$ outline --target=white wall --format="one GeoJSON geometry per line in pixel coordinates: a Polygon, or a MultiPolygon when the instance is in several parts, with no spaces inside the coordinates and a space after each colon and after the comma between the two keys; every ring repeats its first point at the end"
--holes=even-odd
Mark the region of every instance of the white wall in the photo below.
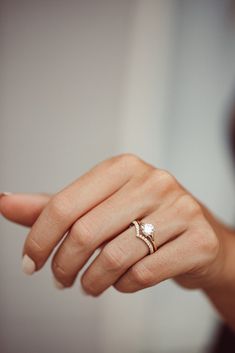
{"type": "MultiPolygon", "coordinates": [[[[1,72],[0,91],[1,113],[0,140],[1,168],[0,183],[2,190],[17,191],[56,191],[77,177],[100,160],[123,151],[135,152],[156,165],[169,169],[197,196],[225,221],[231,223],[234,216],[234,182],[224,138],[224,119],[235,76],[234,60],[235,56],[234,27],[228,19],[227,1],[140,1],[26,1],[1,1],[1,72]]],[[[5,353],[78,352],[155,352],[162,353],[203,352],[210,341],[216,317],[215,312],[200,293],[184,291],[169,281],[151,289],[131,295],[123,295],[111,290],[98,299],[86,298],[78,290],[78,286],[60,293],[53,288],[49,266],[31,278],[25,278],[20,269],[21,250],[26,229],[1,220],[2,245],[0,249],[1,297],[1,344],[5,353]]]]}

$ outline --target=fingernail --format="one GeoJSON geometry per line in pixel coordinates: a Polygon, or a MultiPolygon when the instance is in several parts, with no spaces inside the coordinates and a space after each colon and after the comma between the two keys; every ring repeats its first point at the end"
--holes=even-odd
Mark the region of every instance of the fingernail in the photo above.
{"type": "Polygon", "coordinates": [[[26,254],[23,256],[22,263],[22,270],[25,274],[30,275],[31,275],[35,272],[36,266],[34,261],[26,254]]]}
{"type": "Polygon", "coordinates": [[[54,287],[58,289],[62,289],[65,288],[63,284],[60,282],[54,277],[53,276],[53,281],[54,287]]]}
{"type": "Polygon", "coordinates": [[[0,197],[4,196],[8,196],[13,194],[10,192],[1,192],[0,195],[0,197]]]}

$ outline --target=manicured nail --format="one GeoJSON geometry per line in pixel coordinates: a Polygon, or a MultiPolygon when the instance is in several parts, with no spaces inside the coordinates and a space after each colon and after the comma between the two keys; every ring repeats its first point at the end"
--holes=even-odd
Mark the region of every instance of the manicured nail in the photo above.
{"type": "Polygon", "coordinates": [[[58,289],[62,289],[65,288],[63,284],[58,281],[55,277],[53,277],[53,281],[54,287],[58,289]]]}
{"type": "Polygon", "coordinates": [[[22,263],[22,270],[25,274],[30,275],[31,275],[35,272],[36,266],[34,261],[26,254],[23,256],[22,263]]]}
{"type": "Polygon", "coordinates": [[[8,196],[13,194],[10,192],[1,192],[0,195],[0,197],[4,196],[8,196]]]}

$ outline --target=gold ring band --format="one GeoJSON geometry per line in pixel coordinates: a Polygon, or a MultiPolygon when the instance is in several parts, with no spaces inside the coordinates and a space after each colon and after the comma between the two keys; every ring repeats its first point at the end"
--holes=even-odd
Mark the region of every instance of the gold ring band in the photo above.
{"type": "MultiPolygon", "coordinates": [[[[136,237],[139,238],[145,242],[148,247],[149,251],[149,254],[153,254],[157,249],[154,239],[152,235],[146,235],[142,230],[145,225],[145,224],[143,223],[136,220],[135,220],[131,222],[131,225],[134,225],[136,230],[136,237]]],[[[151,226],[154,229],[153,225],[149,224],[146,224],[147,226],[151,226]]]]}

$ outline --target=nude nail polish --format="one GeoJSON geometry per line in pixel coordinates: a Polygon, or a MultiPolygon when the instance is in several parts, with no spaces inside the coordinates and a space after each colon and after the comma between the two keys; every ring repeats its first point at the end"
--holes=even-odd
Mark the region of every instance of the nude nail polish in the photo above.
{"type": "Polygon", "coordinates": [[[58,289],[62,289],[65,288],[63,284],[58,281],[55,277],[53,277],[53,281],[54,287],[58,289]]]}
{"type": "Polygon", "coordinates": [[[31,275],[35,272],[36,266],[34,261],[26,254],[23,256],[22,263],[22,270],[25,274],[30,275],[31,275]]]}

